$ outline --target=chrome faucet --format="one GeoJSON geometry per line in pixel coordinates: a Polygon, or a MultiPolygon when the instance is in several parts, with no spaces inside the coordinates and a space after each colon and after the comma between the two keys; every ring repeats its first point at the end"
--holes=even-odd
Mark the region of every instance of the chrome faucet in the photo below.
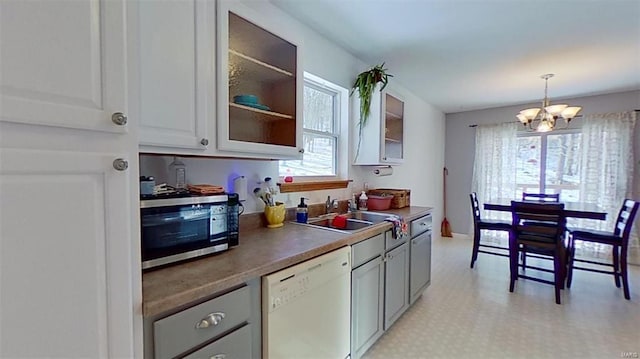
{"type": "Polygon", "coordinates": [[[332,208],[333,209],[337,209],[338,207],[338,203],[336,199],[331,199],[331,197],[329,196],[327,196],[327,200],[325,204],[327,214],[331,213],[332,208]]]}

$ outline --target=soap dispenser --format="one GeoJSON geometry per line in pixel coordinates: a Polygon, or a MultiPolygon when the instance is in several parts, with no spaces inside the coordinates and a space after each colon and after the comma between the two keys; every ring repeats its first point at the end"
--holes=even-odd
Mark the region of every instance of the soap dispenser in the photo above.
{"type": "Polygon", "coordinates": [[[366,191],[362,191],[360,196],[359,199],[359,209],[362,210],[368,210],[367,205],[368,198],[365,192],[366,191]]]}
{"type": "Polygon", "coordinates": [[[297,206],[296,215],[296,221],[299,223],[307,223],[308,215],[308,208],[307,204],[304,203],[305,198],[301,196],[300,200],[300,204],[297,206]]]}

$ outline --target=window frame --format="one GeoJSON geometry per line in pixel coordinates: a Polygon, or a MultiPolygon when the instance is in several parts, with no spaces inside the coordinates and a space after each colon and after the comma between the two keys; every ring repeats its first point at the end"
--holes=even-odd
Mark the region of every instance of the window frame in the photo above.
{"type": "MultiPolygon", "coordinates": [[[[325,92],[329,94],[333,94],[333,132],[319,131],[305,128],[303,119],[302,124],[303,139],[305,134],[310,134],[321,137],[331,137],[335,139],[333,161],[334,175],[293,176],[295,182],[328,181],[334,181],[338,179],[346,179],[347,175],[348,143],[348,137],[345,135],[348,131],[348,95],[349,93],[347,89],[310,73],[305,71],[304,74],[303,86],[308,86],[318,91],[325,92]]],[[[281,161],[278,161],[278,172],[280,171],[281,161]]],[[[280,174],[282,180],[285,177],[280,174]]]]}

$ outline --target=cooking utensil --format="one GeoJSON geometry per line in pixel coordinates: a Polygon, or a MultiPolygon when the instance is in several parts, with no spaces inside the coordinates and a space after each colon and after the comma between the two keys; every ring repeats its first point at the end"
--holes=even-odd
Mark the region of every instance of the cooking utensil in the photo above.
{"type": "Polygon", "coordinates": [[[446,176],[448,175],[448,171],[446,167],[445,167],[443,171],[443,212],[444,212],[443,216],[443,220],[441,224],[441,236],[444,237],[452,237],[452,233],[450,224],[446,217],[446,176]]]}
{"type": "Polygon", "coordinates": [[[265,193],[261,188],[257,187],[253,190],[254,195],[262,200],[264,204],[268,206],[269,205],[266,200],[265,193]]]}

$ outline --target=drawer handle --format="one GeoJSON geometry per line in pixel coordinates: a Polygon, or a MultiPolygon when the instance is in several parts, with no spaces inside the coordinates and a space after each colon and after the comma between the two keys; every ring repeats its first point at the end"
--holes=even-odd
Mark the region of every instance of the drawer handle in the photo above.
{"type": "Polygon", "coordinates": [[[224,359],[226,358],[226,354],[218,354],[211,356],[210,359],[224,359]]]}
{"type": "Polygon", "coordinates": [[[214,312],[216,313],[211,313],[197,323],[196,324],[196,328],[198,329],[202,329],[207,328],[211,326],[217,326],[221,322],[224,317],[225,319],[225,313],[221,312],[214,312]]]}

